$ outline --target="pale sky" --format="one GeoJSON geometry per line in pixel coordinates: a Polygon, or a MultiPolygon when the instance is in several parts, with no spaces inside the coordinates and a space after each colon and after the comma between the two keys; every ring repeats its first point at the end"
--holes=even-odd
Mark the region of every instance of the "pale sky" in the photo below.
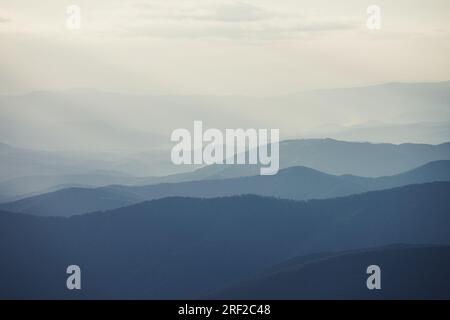
{"type": "Polygon", "coordinates": [[[444,81],[450,79],[450,0],[393,0],[382,1],[348,0],[344,1],[298,0],[249,0],[245,1],[223,0],[134,0],[130,1],[118,0],[44,0],[40,1],[18,0],[0,0],[0,93],[27,92],[37,90],[62,90],[74,88],[88,88],[111,91],[159,94],[216,94],[275,95],[312,89],[359,86],[388,82],[413,82],[444,81]],[[73,31],[66,28],[67,6],[73,4],[81,7],[81,30],[73,31]],[[373,3],[381,8],[382,19],[381,30],[367,30],[367,7],[373,3]]]}

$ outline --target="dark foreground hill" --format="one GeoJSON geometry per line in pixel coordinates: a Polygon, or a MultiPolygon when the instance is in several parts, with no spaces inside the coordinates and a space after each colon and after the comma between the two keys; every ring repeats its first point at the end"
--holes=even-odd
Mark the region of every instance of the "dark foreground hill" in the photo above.
{"type": "Polygon", "coordinates": [[[129,205],[143,201],[173,196],[208,198],[249,194],[297,200],[332,198],[376,190],[386,189],[405,185],[439,181],[450,181],[450,160],[445,161],[436,161],[407,172],[398,175],[378,178],[367,178],[347,175],[343,176],[334,176],[304,167],[293,167],[282,170],[275,176],[257,176],[229,179],[198,181],[173,184],[162,184],[136,187],[128,186],[112,186],[94,189],[84,188],[70,188],[9,203],[0,205],[1,210],[48,216],[67,216],[101,210],[107,210],[129,205]]]}
{"type": "Polygon", "coordinates": [[[271,273],[248,282],[209,296],[210,299],[235,299],[239,300],[252,299],[272,300],[277,299],[293,300],[306,299],[450,299],[449,273],[450,261],[450,246],[439,246],[401,247],[393,246],[349,252],[330,254],[313,259],[296,259],[292,262],[272,269],[271,273]],[[381,275],[380,280],[381,290],[368,290],[366,283],[368,277],[367,268],[374,264],[380,267],[381,275]]]}
{"type": "MultiPolygon", "coordinates": [[[[254,277],[265,270],[293,257],[324,252],[334,252],[389,245],[395,243],[420,244],[450,244],[450,182],[438,182],[367,193],[343,198],[303,202],[248,196],[210,199],[168,198],[139,204],[115,210],[66,218],[53,218],[2,212],[0,218],[0,298],[120,298],[175,299],[203,297],[254,277]],[[74,263],[82,268],[82,291],[66,291],[66,267],[74,263]]],[[[442,280],[449,282],[447,277],[442,280]]]]}

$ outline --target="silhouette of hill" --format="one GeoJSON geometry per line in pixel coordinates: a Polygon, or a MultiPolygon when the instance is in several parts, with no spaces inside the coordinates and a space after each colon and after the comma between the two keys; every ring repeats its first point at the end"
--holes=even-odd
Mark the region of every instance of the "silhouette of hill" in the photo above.
{"type": "MultiPolygon", "coordinates": [[[[87,155],[74,153],[70,154],[19,149],[0,144],[0,156],[2,163],[0,170],[0,202],[9,202],[27,197],[57,190],[63,187],[102,187],[110,184],[141,185],[235,178],[239,177],[259,175],[259,165],[212,165],[189,172],[179,173],[174,172],[193,170],[196,166],[175,166],[169,160],[170,150],[149,152],[131,155],[102,153],[97,155],[91,152],[87,155]],[[100,168],[108,170],[101,173],[100,168]]],[[[375,177],[398,174],[433,161],[442,160],[450,160],[450,143],[438,145],[414,144],[380,144],[338,141],[331,139],[307,139],[284,141],[280,143],[280,168],[284,169],[295,166],[303,166],[334,175],[349,174],[366,177],[375,177]]]]}
{"type": "MultiPolygon", "coordinates": [[[[132,185],[143,180],[139,178],[116,172],[111,172],[90,172],[82,174],[41,175],[35,175],[15,178],[0,182],[0,202],[9,202],[22,199],[33,196],[68,188],[89,188],[98,187],[116,184],[132,185]]],[[[145,180],[150,181],[151,177],[145,180]]]]}
{"type": "Polygon", "coordinates": [[[112,209],[143,201],[173,196],[208,198],[247,194],[251,194],[298,200],[331,198],[375,190],[386,189],[404,185],[438,181],[450,181],[450,161],[437,161],[396,176],[376,178],[367,178],[352,176],[334,176],[304,167],[293,167],[282,170],[275,176],[257,176],[227,179],[197,181],[174,184],[163,184],[144,186],[110,186],[96,189],[78,188],[72,188],[32,197],[13,202],[0,205],[1,210],[51,216],[67,216],[94,211],[112,209]]]}
{"type": "Polygon", "coordinates": [[[221,299],[254,299],[269,300],[280,299],[291,300],[316,299],[450,299],[450,289],[448,285],[450,261],[450,246],[390,246],[351,252],[329,254],[316,259],[296,259],[301,261],[296,264],[292,263],[282,268],[273,268],[272,273],[215,294],[208,298],[221,299]],[[366,272],[367,267],[374,264],[379,266],[381,271],[381,290],[368,290],[366,283],[369,276],[366,272]]]}
{"type": "Polygon", "coordinates": [[[28,196],[57,190],[63,187],[75,187],[79,186],[98,187],[113,184],[139,185],[155,183],[162,177],[155,177],[152,175],[164,175],[192,171],[197,166],[178,166],[173,164],[168,157],[170,150],[146,150],[136,153],[124,151],[109,152],[63,151],[44,151],[14,147],[0,142],[0,158],[1,162],[0,171],[0,202],[10,201],[28,196]]]}
{"type": "MultiPolygon", "coordinates": [[[[404,172],[437,160],[450,160],[450,143],[445,143],[438,145],[414,144],[409,143],[396,145],[386,143],[350,142],[331,139],[305,139],[301,140],[288,140],[280,142],[280,169],[296,166],[305,166],[325,173],[337,175],[349,174],[366,177],[375,177],[393,175],[404,172]]],[[[221,179],[255,175],[259,174],[259,165],[211,165],[198,169],[193,172],[174,175],[164,178],[158,182],[174,182],[213,179],[221,179]]]]}
{"type": "MultiPolygon", "coordinates": [[[[0,245],[1,261],[8,261],[0,264],[0,298],[122,298],[175,299],[203,297],[254,277],[266,270],[291,258],[324,252],[335,252],[383,246],[395,243],[450,245],[450,197],[450,182],[437,182],[366,193],[341,198],[301,202],[249,196],[207,199],[168,198],[146,202],[115,210],[65,218],[55,218],[0,212],[0,245]],[[78,264],[82,270],[82,290],[74,292],[65,290],[66,266],[78,264]]],[[[420,267],[412,264],[411,269],[420,267]]],[[[432,291],[425,286],[424,291],[432,291]]]]}
{"type": "Polygon", "coordinates": [[[354,176],[345,176],[345,179],[354,183],[363,185],[369,190],[385,189],[410,184],[417,184],[436,181],[450,181],[450,161],[446,160],[441,160],[439,161],[434,161],[412,170],[393,176],[387,176],[370,179],[354,176]]]}

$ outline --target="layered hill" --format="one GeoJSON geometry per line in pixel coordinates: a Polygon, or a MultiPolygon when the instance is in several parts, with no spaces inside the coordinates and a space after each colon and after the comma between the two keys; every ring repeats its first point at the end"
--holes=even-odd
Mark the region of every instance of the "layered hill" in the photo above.
{"type": "Polygon", "coordinates": [[[406,185],[438,181],[450,181],[450,161],[437,161],[399,175],[376,178],[368,178],[345,175],[341,176],[330,175],[311,169],[303,167],[293,167],[282,170],[275,176],[256,176],[227,179],[209,180],[178,183],[168,183],[144,186],[122,186],[118,185],[99,188],[69,188],[0,205],[1,210],[49,216],[69,216],[93,211],[113,209],[144,201],[174,196],[209,198],[248,194],[298,200],[334,198],[369,191],[385,189],[406,185]]]}
{"type": "MultiPolygon", "coordinates": [[[[367,193],[334,199],[301,202],[249,196],[208,199],[168,198],[146,202],[119,209],[66,218],[39,217],[31,215],[4,212],[0,213],[0,284],[0,298],[125,298],[170,299],[199,298],[225,289],[237,283],[242,283],[291,258],[326,252],[336,252],[384,246],[395,243],[442,245],[450,245],[450,197],[450,182],[436,182],[367,193]],[[83,277],[83,290],[72,292],[65,289],[66,267],[73,264],[80,265],[83,277]]],[[[411,278],[409,282],[418,283],[419,279],[411,278]]],[[[447,260],[442,260],[443,265],[448,269],[447,260]]],[[[424,287],[424,291],[432,292],[431,288],[424,287]]],[[[357,256],[354,262],[360,267],[357,256]]]]}

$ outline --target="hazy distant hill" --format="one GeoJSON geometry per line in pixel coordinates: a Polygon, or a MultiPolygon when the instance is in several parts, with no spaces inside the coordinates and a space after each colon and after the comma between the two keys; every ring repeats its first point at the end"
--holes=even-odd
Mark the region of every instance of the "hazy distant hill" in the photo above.
{"type": "Polygon", "coordinates": [[[405,185],[437,181],[450,181],[450,160],[441,160],[432,162],[417,168],[397,175],[380,177],[371,179],[360,177],[347,175],[343,176],[347,181],[364,186],[369,190],[383,189],[393,187],[405,185]]]}
{"type": "MultiPolygon", "coordinates": [[[[158,175],[162,176],[166,175],[191,171],[199,166],[178,166],[173,164],[170,159],[170,149],[144,149],[137,152],[131,152],[126,150],[112,151],[102,151],[70,149],[44,151],[37,149],[24,149],[0,142],[0,181],[11,180],[29,178],[31,182],[37,176],[43,176],[43,188],[48,187],[48,182],[44,179],[49,178],[55,180],[59,179],[59,184],[72,183],[67,179],[70,175],[76,179],[87,179],[88,173],[105,175],[109,173],[112,179],[116,178],[120,175],[127,178],[135,177],[138,181],[144,177],[148,180],[148,176],[158,175]]],[[[91,177],[88,183],[96,183],[95,179],[91,177]]],[[[130,179],[132,183],[136,182],[130,179]]]]}
{"type": "MultiPolygon", "coordinates": [[[[295,166],[303,166],[327,173],[337,175],[350,174],[365,177],[378,177],[399,174],[430,162],[440,160],[450,160],[450,143],[445,143],[438,145],[416,144],[402,144],[398,145],[385,143],[351,142],[328,139],[304,139],[283,141],[280,144],[280,168],[287,168],[295,166]]],[[[211,165],[198,169],[193,172],[183,173],[155,179],[154,182],[174,182],[230,178],[259,175],[259,165],[211,165]]]]}
{"type": "Polygon", "coordinates": [[[202,95],[163,95],[129,94],[82,89],[62,91],[41,91],[19,95],[0,95],[0,135],[3,141],[11,144],[40,149],[46,148],[57,149],[75,146],[92,150],[103,149],[132,149],[139,150],[170,145],[170,133],[176,128],[191,128],[194,120],[202,119],[207,126],[217,128],[280,128],[282,139],[300,137],[326,137],[339,138],[341,132],[331,132],[323,127],[328,125],[339,126],[357,121],[363,128],[365,123],[379,122],[398,128],[389,130],[396,135],[387,135],[384,126],[377,129],[370,125],[370,134],[365,134],[364,130],[353,133],[345,132],[345,139],[363,141],[441,143],[450,139],[448,130],[422,130],[420,123],[450,121],[450,81],[429,83],[390,83],[371,86],[308,91],[293,94],[269,97],[202,95]],[[413,132],[405,125],[418,124],[413,132]]]}
{"type": "Polygon", "coordinates": [[[198,181],[172,184],[162,184],[134,187],[118,185],[94,189],[84,188],[69,188],[0,205],[3,210],[49,216],[66,216],[100,210],[112,209],[146,200],[175,196],[196,197],[207,198],[247,194],[251,194],[298,200],[331,198],[341,196],[411,184],[439,181],[450,181],[450,161],[437,161],[399,175],[377,178],[365,178],[353,176],[334,176],[304,167],[293,167],[282,170],[275,176],[257,176],[227,179],[198,181]]]}
{"type": "MultiPolygon", "coordinates": [[[[255,165],[214,165],[187,172],[195,169],[195,166],[176,166],[170,163],[170,150],[142,152],[138,154],[90,153],[86,154],[46,152],[22,149],[0,144],[0,159],[2,163],[0,170],[0,202],[11,201],[68,187],[99,187],[111,184],[142,185],[231,178],[258,175],[260,169],[255,165]],[[164,175],[157,177],[153,176],[145,177],[146,174],[164,175]],[[163,176],[170,172],[180,173],[163,176]]],[[[339,175],[346,174],[374,177],[401,173],[432,161],[450,159],[450,143],[438,145],[406,144],[401,145],[348,142],[326,139],[308,139],[281,142],[280,153],[281,168],[296,166],[304,166],[327,173],[339,175]]]]}
{"type": "Polygon", "coordinates": [[[443,117],[443,121],[435,122],[423,122],[399,124],[380,123],[378,122],[349,126],[342,126],[332,127],[327,130],[327,127],[321,129],[329,132],[326,136],[332,137],[338,140],[350,141],[355,140],[360,141],[362,136],[364,141],[380,142],[387,141],[400,143],[405,142],[423,143],[433,141],[435,137],[439,136],[443,137],[450,136],[450,121],[443,117]],[[415,140],[411,139],[414,135],[415,140]],[[395,137],[395,141],[391,140],[395,137]]]}
{"type": "Polygon", "coordinates": [[[291,262],[280,267],[274,267],[270,275],[265,275],[253,280],[215,294],[207,298],[244,300],[248,299],[284,299],[288,300],[317,299],[450,299],[450,288],[448,284],[450,263],[450,246],[390,246],[351,252],[328,254],[316,259],[312,258],[308,259],[300,258],[300,262],[291,262]],[[366,286],[367,275],[366,271],[367,267],[374,264],[378,265],[381,270],[381,290],[368,290],[366,286]]]}
{"type": "Polygon", "coordinates": [[[105,186],[113,184],[133,184],[137,181],[141,181],[142,179],[117,172],[110,172],[92,172],[81,174],[42,175],[36,175],[16,178],[0,182],[0,202],[8,202],[17,200],[40,194],[51,192],[67,188],[77,187],[84,188],[105,186]]]}
{"type": "Polygon", "coordinates": [[[0,201],[10,201],[34,194],[56,190],[63,186],[104,186],[106,181],[112,180],[119,184],[143,184],[237,177],[254,175],[258,168],[217,166],[184,175],[180,174],[199,168],[194,166],[174,166],[170,160],[170,133],[177,128],[192,129],[193,121],[201,118],[207,127],[224,128],[280,128],[282,140],[292,139],[281,144],[281,167],[305,166],[330,174],[349,174],[373,177],[400,173],[431,161],[450,159],[449,144],[434,146],[415,144],[394,145],[386,144],[347,143],[326,139],[293,140],[297,138],[320,138],[329,137],[342,140],[400,143],[404,142],[425,143],[442,143],[450,140],[450,81],[430,83],[392,83],[363,87],[308,91],[294,94],[268,97],[224,96],[184,96],[128,94],[82,89],[51,92],[43,91],[14,95],[0,95],[0,140],[10,145],[0,144],[0,201]],[[102,170],[111,171],[146,179],[129,180],[103,176],[93,179],[95,173],[102,170]],[[161,177],[171,175],[154,181],[153,176],[161,177]],[[60,150],[54,152],[36,150],[60,150]],[[85,173],[93,175],[90,180],[85,173]]]}
{"type": "Polygon", "coordinates": [[[153,183],[157,178],[148,175],[163,175],[185,172],[194,170],[197,166],[176,166],[170,162],[170,150],[148,150],[132,154],[125,152],[99,152],[63,151],[44,151],[20,148],[0,143],[0,202],[10,201],[32,195],[53,191],[67,187],[98,187],[113,184],[128,184],[132,185],[153,183]],[[146,177],[133,175],[137,173],[146,177]]]}
{"type": "MultiPolygon", "coordinates": [[[[394,243],[423,244],[450,244],[450,197],[450,182],[438,182],[429,184],[415,185],[335,199],[300,202],[251,196],[211,199],[168,198],[139,204],[111,211],[66,218],[50,218],[4,212],[0,213],[0,248],[1,260],[0,269],[0,298],[7,298],[186,298],[201,297],[254,277],[265,270],[294,257],[323,252],[333,252],[383,246],[394,243]],[[82,291],[72,292],[65,290],[66,266],[77,263],[82,269],[82,291]]],[[[418,279],[410,278],[410,283],[420,283],[418,279]]],[[[433,293],[429,287],[423,287],[424,291],[433,293]]],[[[421,269],[420,264],[410,268],[421,269]]],[[[355,263],[362,261],[356,256],[355,263]]]]}
{"type": "Polygon", "coordinates": [[[41,174],[58,173],[72,173],[73,167],[75,162],[54,153],[44,151],[40,151],[17,148],[0,142],[0,180],[10,179],[16,177],[28,175],[32,173],[36,174],[37,172],[41,174]]]}
{"type": "MultiPolygon", "coordinates": [[[[402,144],[398,145],[382,143],[381,144],[339,141],[331,139],[306,139],[300,140],[283,141],[280,145],[280,167],[285,168],[295,166],[306,166],[326,173],[339,175],[346,174],[351,174],[366,177],[376,177],[397,174],[417,167],[432,161],[450,159],[450,142],[438,145],[412,144],[402,144]]],[[[225,178],[260,174],[258,166],[238,165],[214,165],[199,169],[188,179],[202,178],[206,175],[208,179],[225,178]]]]}

